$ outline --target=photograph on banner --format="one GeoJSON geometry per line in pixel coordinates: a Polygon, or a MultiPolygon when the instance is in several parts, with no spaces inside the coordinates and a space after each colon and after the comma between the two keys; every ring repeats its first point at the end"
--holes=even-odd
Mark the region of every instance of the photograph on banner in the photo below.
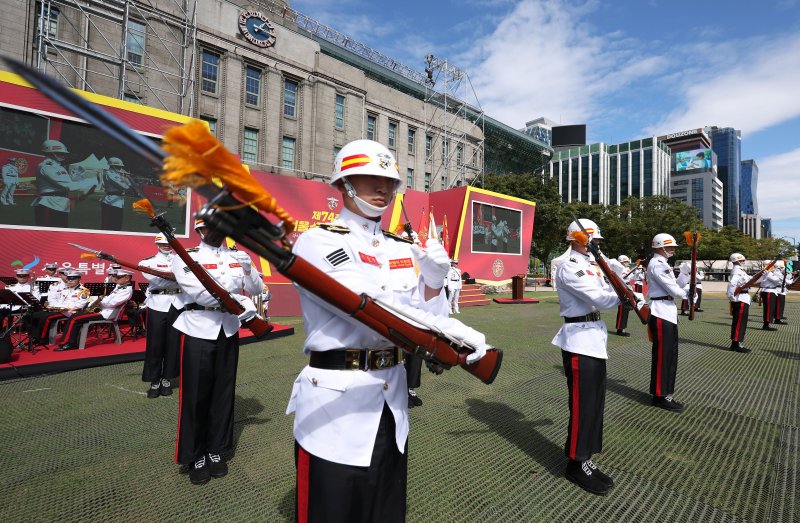
{"type": "Polygon", "coordinates": [[[472,200],[472,253],[482,253],[521,254],[521,239],[520,235],[522,220],[522,214],[520,210],[490,204],[474,200],[472,200]]]}
{"type": "MultiPolygon", "coordinates": [[[[185,189],[177,190],[161,186],[158,170],[101,131],[86,124],[37,112],[0,107],[0,163],[2,167],[2,185],[0,189],[0,228],[52,228],[74,230],[89,230],[116,233],[153,234],[149,219],[133,210],[132,203],[144,197],[150,199],[158,213],[165,213],[167,220],[176,227],[176,235],[185,234],[187,219],[187,194],[185,189]]],[[[149,136],[155,143],[160,143],[160,137],[149,136]]]]}

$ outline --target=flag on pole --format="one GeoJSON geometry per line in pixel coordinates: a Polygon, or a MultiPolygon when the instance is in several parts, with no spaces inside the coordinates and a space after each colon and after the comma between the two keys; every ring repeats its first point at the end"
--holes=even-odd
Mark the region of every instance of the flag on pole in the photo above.
{"type": "Polygon", "coordinates": [[[442,244],[445,250],[449,256],[450,250],[449,233],[447,224],[446,213],[443,218],[442,231],[442,244]]]}
{"type": "Polygon", "coordinates": [[[424,248],[426,244],[429,232],[428,231],[428,217],[423,208],[419,227],[417,228],[417,232],[419,241],[422,248],[424,248]]]}

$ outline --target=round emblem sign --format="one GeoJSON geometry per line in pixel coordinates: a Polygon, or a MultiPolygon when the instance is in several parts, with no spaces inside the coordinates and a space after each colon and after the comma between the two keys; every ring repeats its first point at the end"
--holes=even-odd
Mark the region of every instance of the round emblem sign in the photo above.
{"type": "Polygon", "coordinates": [[[241,34],[251,43],[257,46],[264,48],[274,45],[276,40],[275,32],[275,28],[264,14],[258,11],[244,10],[239,15],[238,23],[241,34]]]}
{"type": "Polygon", "coordinates": [[[504,265],[502,261],[503,260],[497,259],[493,262],[492,267],[492,272],[495,277],[499,277],[503,274],[504,270],[504,265]]]}

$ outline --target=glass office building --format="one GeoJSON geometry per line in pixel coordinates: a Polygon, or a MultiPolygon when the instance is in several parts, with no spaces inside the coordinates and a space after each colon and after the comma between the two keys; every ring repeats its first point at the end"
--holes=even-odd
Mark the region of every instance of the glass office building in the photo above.
{"type": "Polygon", "coordinates": [[[591,204],[618,205],[628,197],[633,196],[639,198],[656,195],[669,195],[671,153],[669,147],[655,137],[610,145],[601,142],[584,146],[562,149],[554,152],[553,159],[550,163],[550,176],[559,179],[559,188],[564,202],[580,201],[591,204]]]}
{"type": "Polygon", "coordinates": [[[712,148],[718,158],[718,176],[723,185],[723,195],[724,205],[723,224],[740,228],[740,222],[741,150],[741,131],[729,127],[723,128],[711,127],[708,131],[712,144],[712,148]]]}
{"type": "Polygon", "coordinates": [[[741,162],[740,196],[741,206],[741,214],[747,214],[754,215],[758,214],[757,191],[758,174],[759,170],[755,161],[751,159],[741,162]]]}

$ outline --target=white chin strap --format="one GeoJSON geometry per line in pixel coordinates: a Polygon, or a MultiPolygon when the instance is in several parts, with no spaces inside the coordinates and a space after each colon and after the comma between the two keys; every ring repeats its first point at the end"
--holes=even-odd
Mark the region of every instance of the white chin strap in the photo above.
{"type": "Polygon", "coordinates": [[[380,207],[370,204],[358,196],[352,184],[345,178],[342,181],[349,197],[351,197],[354,201],[359,210],[367,216],[373,218],[381,217],[382,215],[388,207],[388,205],[380,207]]]}

